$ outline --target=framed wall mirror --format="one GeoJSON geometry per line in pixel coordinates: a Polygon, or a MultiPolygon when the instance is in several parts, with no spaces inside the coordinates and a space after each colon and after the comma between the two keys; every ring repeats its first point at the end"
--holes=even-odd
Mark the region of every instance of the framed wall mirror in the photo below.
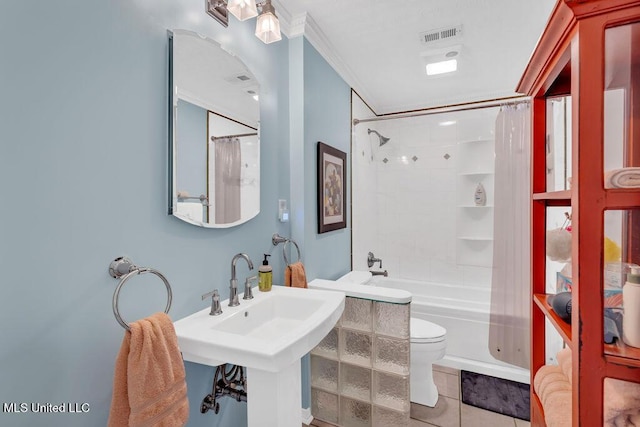
{"type": "Polygon", "coordinates": [[[169,31],[169,85],[170,95],[168,213],[184,221],[198,226],[212,228],[226,228],[241,224],[256,216],[260,209],[259,83],[240,59],[226,51],[215,41],[186,30],[169,31]]]}

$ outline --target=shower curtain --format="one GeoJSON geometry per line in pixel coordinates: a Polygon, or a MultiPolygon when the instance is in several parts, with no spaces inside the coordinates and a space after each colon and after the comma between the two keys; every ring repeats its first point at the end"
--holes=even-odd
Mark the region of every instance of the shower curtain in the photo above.
{"type": "Polygon", "coordinates": [[[496,120],[495,143],[495,189],[494,212],[494,242],[489,344],[491,354],[498,360],[528,369],[530,360],[530,190],[530,127],[531,115],[529,102],[503,106],[496,120]]]}
{"type": "Polygon", "coordinates": [[[235,222],[240,220],[241,214],[241,147],[239,138],[224,138],[215,140],[215,224],[226,224],[235,222]]]}

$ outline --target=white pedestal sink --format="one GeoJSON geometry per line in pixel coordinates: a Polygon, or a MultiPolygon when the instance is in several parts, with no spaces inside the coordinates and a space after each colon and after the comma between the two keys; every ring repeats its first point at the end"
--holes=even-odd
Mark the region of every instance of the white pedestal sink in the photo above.
{"type": "Polygon", "coordinates": [[[254,289],[254,298],[250,300],[240,299],[240,306],[228,307],[228,300],[221,303],[223,314],[211,317],[207,308],[175,322],[174,325],[184,360],[212,366],[230,363],[247,367],[248,427],[299,427],[301,423],[301,382],[300,359],[318,344],[334,326],[343,312],[345,295],[341,292],[274,286],[270,292],[260,292],[254,289]]]}

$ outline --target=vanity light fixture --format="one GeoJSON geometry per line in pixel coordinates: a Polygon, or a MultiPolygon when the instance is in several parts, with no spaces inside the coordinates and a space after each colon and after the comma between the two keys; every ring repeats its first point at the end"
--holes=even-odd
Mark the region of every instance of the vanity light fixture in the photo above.
{"type": "Polygon", "coordinates": [[[275,14],[275,9],[272,5],[271,0],[267,0],[262,6],[262,10],[258,18],[256,28],[255,35],[266,44],[281,40],[281,36],[279,20],[275,14]]]}
{"type": "Polygon", "coordinates": [[[226,28],[228,25],[228,14],[230,13],[235,16],[238,20],[243,21],[258,16],[255,33],[256,36],[266,44],[281,40],[280,24],[270,0],[265,0],[256,2],[256,0],[206,0],[206,12],[226,28]],[[258,14],[258,8],[260,8],[260,14],[258,14]]]}

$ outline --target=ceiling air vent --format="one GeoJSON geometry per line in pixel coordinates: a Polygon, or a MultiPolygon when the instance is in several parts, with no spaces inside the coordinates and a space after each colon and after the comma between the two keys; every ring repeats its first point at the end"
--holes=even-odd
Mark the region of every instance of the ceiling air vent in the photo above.
{"type": "Polygon", "coordinates": [[[235,84],[243,83],[248,82],[252,80],[252,77],[247,75],[243,73],[239,74],[225,77],[224,80],[230,83],[235,84]]]}
{"type": "Polygon", "coordinates": [[[455,26],[451,26],[427,31],[420,33],[420,39],[423,44],[429,44],[436,43],[442,41],[454,41],[460,39],[462,36],[462,25],[455,26]]]}

